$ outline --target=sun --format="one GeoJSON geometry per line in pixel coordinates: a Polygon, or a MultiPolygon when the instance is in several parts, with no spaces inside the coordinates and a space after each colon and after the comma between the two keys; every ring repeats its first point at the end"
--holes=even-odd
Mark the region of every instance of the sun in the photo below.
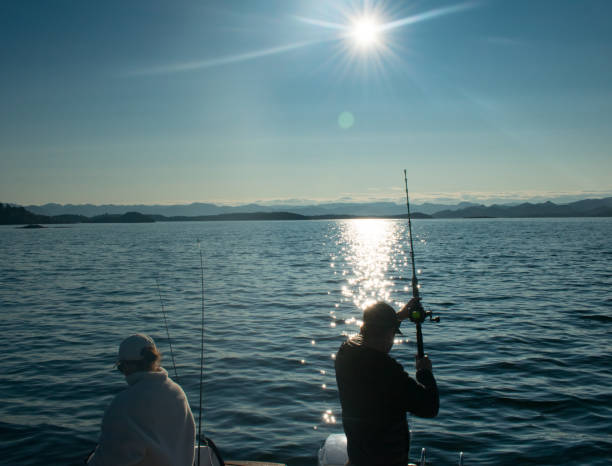
{"type": "Polygon", "coordinates": [[[356,46],[363,49],[373,48],[380,43],[381,25],[375,16],[363,16],[353,20],[350,29],[350,37],[356,46]]]}

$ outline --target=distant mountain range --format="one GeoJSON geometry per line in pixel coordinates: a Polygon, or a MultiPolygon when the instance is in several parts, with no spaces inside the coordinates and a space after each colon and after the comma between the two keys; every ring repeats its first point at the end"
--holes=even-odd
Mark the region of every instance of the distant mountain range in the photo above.
{"type": "MultiPolygon", "coordinates": [[[[406,205],[389,202],[359,203],[342,203],[338,202],[309,205],[275,204],[276,205],[247,204],[235,206],[226,206],[209,203],[194,203],[183,205],[96,205],[89,204],[75,205],[70,204],[64,205],[51,203],[40,206],[33,205],[23,206],[29,211],[36,214],[52,216],[61,215],[81,215],[89,217],[107,214],[123,214],[129,212],[137,212],[147,215],[162,215],[166,217],[190,217],[242,213],[256,213],[289,212],[305,216],[336,216],[340,215],[363,216],[393,216],[405,214],[406,205]]],[[[455,205],[426,203],[411,205],[411,210],[429,215],[442,210],[455,210],[479,205],[474,203],[462,202],[455,205]]]]}
{"type": "MultiPolygon", "coordinates": [[[[402,218],[406,217],[405,206],[389,202],[376,203],[333,203],[309,206],[263,206],[252,204],[232,207],[198,203],[186,205],[162,206],[133,206],[110,205],[104,206],[47,204],[43,206],[28,206],[27,208],[0,204],[0,224],[21,224],[96,223],[138,223],[160,221],[204,221],[227,220],[301,220],[375,217],[382,218],[402,218]]],[[[549,217],[612,217],[612,196],[601,199],[589,199],[563,204],[556,204],[550,201],[541,203],[524,203],[516,205],[495,205],[488,206],[469,203],[460,203],[452,206],[431,204],[413,205],[411,209],[413,218],[526,218],[549,217]]]]}
{"type": "MultiPolygon", "coordinates": [[[[73,205],[47,204],[40,206],[25,206],[27,210],[35,214],[51,216],[66,215],[79,215],[89,217],[104,215],[120,215],[130,212],[137,212],[145,215],[171,217],[191,217],[214,216],[229,214],[242,214],[287,212],[307,217],[334,217],[338,216],[379,217],[395,217],[405,215],[405,205],[392,202],[355,203],[343,203],[339,202],[303,206],[287,204],[268,205],[252,204],[233,206],[226,206],[209,203],[194,203],[183,205],[73,205]]],[[[453,205],[429,203],[411,205],[411,211],[439,218],[498,217],[561,217],[612,216],[612,196],[601,199],[589,199],[563,204],[556,204],[552,202],[512,204],[494,204],[490,206],[467,202],[461,202],[453,205]]]]}
{"type": "Polygon", "coordinates": [[[512,218],[557,217],[607,217],[612,216],[612,197],[600,199],[588,199],[560,205],[551,202],[537,203],[538,204],[526,203],[511,206],[495,204],[491,206],[478,205],[456,210],[444,210],[437,212],[432,216],[435,218],[468,218],[489,217],[512,218]]]}

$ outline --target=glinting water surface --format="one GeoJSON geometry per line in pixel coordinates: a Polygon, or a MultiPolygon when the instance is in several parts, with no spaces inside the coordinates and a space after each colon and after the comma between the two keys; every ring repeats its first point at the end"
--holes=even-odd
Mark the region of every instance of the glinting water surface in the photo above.
{"type": "MultiPolygon", "coordinates": [[[[201,296],[198,239],[202,240],[205,292],[204,429],[228,459],[275,460],[296,466],[316,464],[317,449],[328,434],[342,431],[332,357],[346,335],[357,332],[363,305],[382,298],[398,307],[409,299],[410,269],[405,220],[351,220],[343,221],[229,222],[82,225],[35,230],[0,227],[0,308],[2,323],[0,346],[0,463],[26,465],[78,465],[95,445],[104,408],[126,383],[113,366],[118,344],[129,333],[144,332],[153,335],[165,357],[165,367],[174,375],[156,285],[158,279],[166,308],[180,381],[197,416],[201,296]]],[[[424,446],[433,464],[455,464],[460,450],[465,452],[467,464],[607,464],[612,456],[612,219],[550,219],[528,220],[476,219],[472,220],[418,220],[414,222],[415,253],[424,304],[442,317],[440,324],[424,323],[425,350],[431,357],[441,393],[441,411],[435,420],[411,418],[413,459],[424,446]]],[[[403,334],[391,354],[413,374],[414,325],[403,323],[403,334]]]]}

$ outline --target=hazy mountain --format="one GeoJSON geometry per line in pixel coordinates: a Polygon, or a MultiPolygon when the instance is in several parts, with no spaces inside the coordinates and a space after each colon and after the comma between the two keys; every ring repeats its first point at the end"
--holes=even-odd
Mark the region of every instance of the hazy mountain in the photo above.
{"type": "MultiPolygon", "coordinates": [[[[85,205],[81,206],[50,204],[38,207],[30,205],[27,210],[22,207],[5,204],[0,204],[0,224],[47,223],[88,223],[174,221],[249,220],[295,220],[325,218],[377,217],[398,218],[405,216],[404,206],[389,202],[377,203],[331,203],[313,206],[262,206],[255,204],[228,207],[202,203],[176,206],[101,206],[85,205]],[[105,213],[86,216],[77,212],[95,212],[102,208],[105,213]],[[192,215],[193,211],[210,213],[192,215]],[[177,211],[183,214],[172,215],[177,211]],[[123,212],[126,208],[131,210],[123,212]]],[[[559,205],[549,201],[542,203],[524,203],[516,205],[475,205],[464,203],[435,212],[433,218],[465,218],[490,217],[513,218],[562,217],[612,217],[612,197],[600,199],[588,199],[559,205]]],[[[435,204],[414,205],[411,209],[414,218],[432,218],[429,214],[422,212],[436,208],[435,204]]]]}
{"type": "MultiPolygon", "coordinates": [[[[376,202],[366,203],[337,202],[307,205],[301,205],[276,203],[272,205],[250,204],[231,206],[221,206],[210,203],[194,203],[183,205],[98,205],[87,204],[77,205],[69,204],[63,205],[51,203],[40,206],[32,205],[25,207],[32,213],[51,216],[62,215],[82,215],[90,217],[108,214],[113,215],[123,214],[129,212],[139,212],[146,215],[160,215],[168,217],[190,216],[188,217],[241,213],[272,212],[284,211],[306,216],[338,215],[375,216],[383,216],[400,215],[405,213],[405,204],[397,204],[393,202],[376,202]]],[[[432,214],[441,210],[454,210],[477,205],[479,204],[463,202],[455,205],[427,203],[411,205],[411,211],[427,214],[432,214]]]]}
{"type": "Polygon", "coordinates": [[[411,211],[432,215],[439,211],[444,210],[450,210],[452,211],[480,205],[472,202],[461,202],[457,204],[445,204],[427,203],[411,205],[411,211]]]}
{"type": "Polygon", "coordinates": [[[457,210],[445,210],[434,213],[434,218],[453,218],[488,217],[517,218],[552,217],[591,217],[612,216],[612,197],[601,199],[588,199],[565,204],[558,205],[549,201],[542,203],[535,204],[529,203],[524,203],[517,205],[499,205],[495,204],[490,206],[479,205],[457,210]]]}
{"type": "MultiPolygon", "coordinates": [[[[273,205],[249,204],[233,206],[226,206],[209,203],[194,203],[183,205],[100,205],[85,204],[81,205],[63,205],[51,203],[40,206],[26,206],[27,210],[38,215],[56,216],[61,215],[80,215],[90,217],[105,215],[122,215],[129,212],[138,212],[144,215],[171,217],[194,217],[241,214],[284,212],[310,217],[333,216],[398,216],[406,214],[405,205],[392,202],[372,202],[368,203],[340,202],[305,205],[282,204],[277,202],[273,205]]],[[[433,203],[411,204],[411,212],[432,215],[437,218],[492,217],[558,217],[609,216],[612,208],[612,197],[600,199],[587,199],[564,204],[556,204],[552,202],[534,203],[493,204],[489,206],[467,202],[455,204],[439,204],[433,203]]]]}

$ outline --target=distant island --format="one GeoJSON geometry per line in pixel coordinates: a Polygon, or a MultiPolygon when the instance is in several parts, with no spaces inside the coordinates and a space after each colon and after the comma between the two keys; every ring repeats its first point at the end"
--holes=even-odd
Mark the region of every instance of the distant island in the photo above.
{"type": "MultiPolygon", "coordinates": [[[[235,207],[225,207],[226,211],[218,211],[224,208],[213,204],[193,204],[186,206],[159,206],[159,210],[168,213],[181,212],[194,212],[195,206],[203,206],[200,210],[220,212],[215,214],[201,215],[167,215],[151,212],[156,206],[140,206],[147,214],[132,210],[125,212],[120,212],[121,206],[111,206],[115,212],[88,216],[77,212],[96,212],[96,206],[86,205],[79,210],[79,206],[62,206],[55,204],[46,205],[55,212],[76,212],[56,215],[44,215],[44,207],[31,206],[25,207],[0,203],[0,225],[29,225],[91,223],[140,223],[190,221],[234,221],[257,220],[316,220],[374,218],[407,218],[403,206],[388,202],[378,203],[332,203],[319,206],[294,206],[295,210],[301,210],[304,214],[286,210],[269,210],[273,208],[254,205],[235,207]],[[242,212],[232,210],[242,208],[242,212]]],[[[468,203],[461,203],[428,213],[416,211],[411,214],[413,219],[440,219],[535,218],[576,217],[612,217],[612,197],[598,199],[589,199],[563,204],[556,204],[549,201],[541,203],[523,203],[516,205],[506,205],[494,204],[490,206],[468,203]]],[[[431,212],[436,206],[432,204],[425,204],[418,206],[431,212]]],[[[136,206],[123,206],[123,208],[132,208],[136,206]]]]}
{"type": "Polygon", "coordinates": [[[152,218],[136,212],[130,212],[120,215],[101,215],[92,217],[88,217],[81,215],[63,215],[51,216],[35,214],[22,207],[18,207],[0,203],[0,225],[18,225],[25,224],[29,228],[41,228],[43,224],[63,224],[86,223],[151,223],[156,221],[152,218]]]}
{"type": "Polygon", "coordinates": [[[128,212],[124,214],[107,214],[91,217],[86,219],[83,223],[152,223],[156,221],[150,216],[144,215],[138,212],[128,212]]]}

